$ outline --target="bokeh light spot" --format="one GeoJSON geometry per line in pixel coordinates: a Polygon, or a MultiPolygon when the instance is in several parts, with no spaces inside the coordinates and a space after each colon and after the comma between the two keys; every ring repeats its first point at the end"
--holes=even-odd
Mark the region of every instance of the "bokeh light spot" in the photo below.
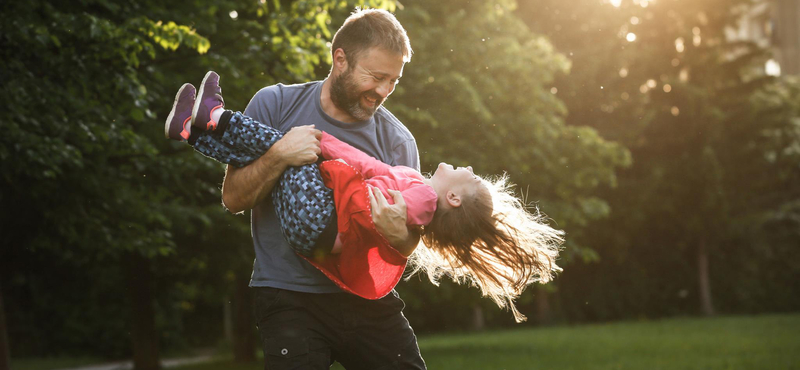
{"type": "Polygon", "coordinates": [[[780,76],[781,74],[781,69],[780,65],[776,60],[772,59],[771,59],[766,62],[765,67],[765,71],[767,75],[774,76],[780,76]]]}

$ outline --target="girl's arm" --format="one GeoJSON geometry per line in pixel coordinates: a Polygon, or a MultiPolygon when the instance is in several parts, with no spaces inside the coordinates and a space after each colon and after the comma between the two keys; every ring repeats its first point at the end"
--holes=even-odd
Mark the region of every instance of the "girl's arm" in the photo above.
{"type": "Polygon", "coordinates": [[[406,226],[423,226],[430,223],[436,208],[438,198],[433,188],[420,181],[413,181],[409,186],[404,189],[399,189],[407,206],[407,213],[406,226]]]}
{"type": "Polygon", "coordinates": [[[337,139],[333,136],[323,132],[320,142],[321,155],[326,159],[332,160],[337,159],[342,159],[348,164],[356,168],[365,178],[369,178],[382,175],[388,175],[392,167],[337,139]]]}

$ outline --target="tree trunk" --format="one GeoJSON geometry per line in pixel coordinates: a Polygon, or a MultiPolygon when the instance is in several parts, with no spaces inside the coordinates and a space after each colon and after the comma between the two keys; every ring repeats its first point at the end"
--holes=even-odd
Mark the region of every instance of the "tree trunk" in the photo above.
{"type": "Polygon", "coordinates": [[[235,279],[235,283],[233,305],[233,311],[234,328],[233,343],[234,361],[239,362],[256,362],[256,340],[254,330],[254,320],[252,316],[253,305],[252,292],[248,285],[249,275],[240,275],[235,279]]]}
{"type": "Polygon", "coordinates": [[[701,311],[704,316],[712,316],[715,314],[713,306],[711,293],[710,289],[709,268],[708,254],[705,241],[701,241],[698,248],[698,268],[699,292],[701,307],[701,311]]]}
{"type": "Polygon", "coordinates": [[[472,307],[472,312],[473,312],[471,325],[472,329],[476,331],[482,331],[485,327],[485,322],[484,313],[482,307],[478,304],[474,304],[472,307]]]}
{"type": "Polygon", "coordinates": [[[2,290],[0,286],[0,370],[10,370],[10,358],[9,345],[7,333],[7,330],[4,312],[4,308],[2,294],[2,290]]]}
{"type": "Polygon", "coordinates": [[[232,305],[230,297],[226,296],[223,301],[223,326],[224,338],[227,343],[230,344],[233,342],[234,335],[233,330],[233,320],[232,305]]]}
{"type": "Polygon", "coordinates": [[[543,285],[540,284],[535,286],[535,291],[536,315],[535,319],[537,324],[542,326],[549,325],[552,323],[551,309],[548,291],[543,285]]]}
{"type": "Polygon", "coordinates": [[[132,312],[131,323],[131,334],[133,357],[134,370],[156,370],[160,369],[158,346],[158,334],[156,328],[153,289],[153,277],[149,260],[141,255],[134,253],[129,255],[127,263],[127,280],[132,312]]]}

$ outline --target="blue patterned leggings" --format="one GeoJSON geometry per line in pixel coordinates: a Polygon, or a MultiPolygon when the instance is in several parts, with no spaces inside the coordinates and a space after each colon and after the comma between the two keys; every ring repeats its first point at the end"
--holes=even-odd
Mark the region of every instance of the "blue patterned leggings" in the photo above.
{"type": "MultiPolygon", "coordinates": [[[[272,201],[281,225],[283,234],[290,246],[298,253],[311,258],[318,251],[330,251],[336,236],[336,215],[332,190],[324,185],[317,163],[296,167],[289,167],[283,174],[272,192],[272,201]]],[[[238,112],[234,112],[224,132],[201,132],[193,145],[195,150],[220,162],[237,167],[242,167],[256,160],[268,151],[270,147],[285,134],[238,112]]]]}

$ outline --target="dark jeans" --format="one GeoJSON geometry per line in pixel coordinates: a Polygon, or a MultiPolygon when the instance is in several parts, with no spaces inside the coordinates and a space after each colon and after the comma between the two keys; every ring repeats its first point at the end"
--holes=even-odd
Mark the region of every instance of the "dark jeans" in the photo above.
{"type": "Polygon", "coordinates": [[[335,360],[349,370],[412,369],[427,369],[420,354],[415,335],[402,311],[404,304],[395,291],[380,300],[367,300],[348,293],[315,294],[298,292],[274,288],[255,288],[255,316],[262,341],[265,359],[265,369],[328,369],[335,360]]]}

